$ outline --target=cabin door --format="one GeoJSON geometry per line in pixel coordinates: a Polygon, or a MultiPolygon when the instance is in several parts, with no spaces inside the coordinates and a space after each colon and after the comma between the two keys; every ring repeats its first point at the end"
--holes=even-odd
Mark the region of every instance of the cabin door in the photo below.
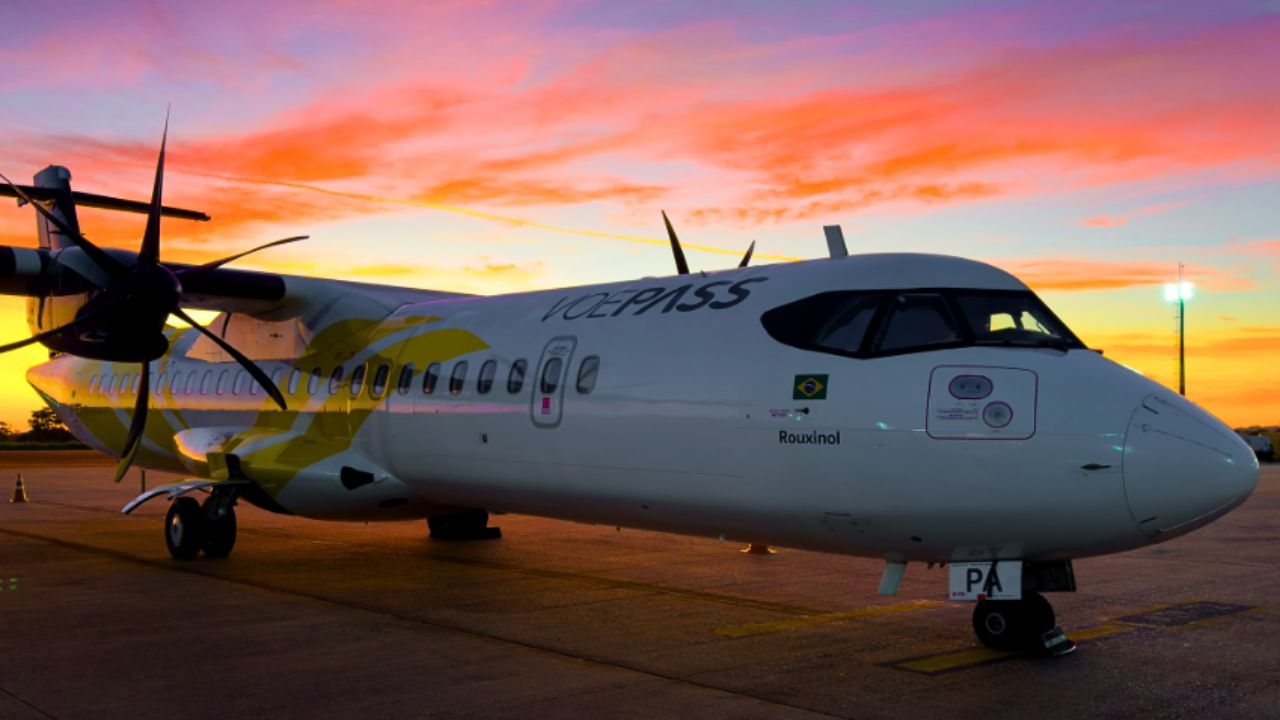
{"type": "Polygon", "coordinates": [[[536,372],[532,379],[531,417],[535,426],[541,428],[553,428],[559,426],[562,417],[565,386],[573,353],[576,346],[576,337],[562,336],[551,340],[542,352],[536,372]]]}

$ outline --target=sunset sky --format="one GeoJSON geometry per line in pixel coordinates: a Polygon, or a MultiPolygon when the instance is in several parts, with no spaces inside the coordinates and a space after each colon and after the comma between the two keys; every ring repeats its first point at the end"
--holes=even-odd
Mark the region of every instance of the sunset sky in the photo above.
{"type": "MultiPolygon", "coordinates": [[[[166,106],[172,104],[166,202],[211,213],[212,223],[164,222],[164,260],[203,261],[281,237],[307,233],[312,239],[253,257],[239,267],[488,294],[673,273],[659,211],[671,214],[695,268],[728,268],[754,238],[760,263],[825,256],[821,225],[842,223],[852,252],[913,251],[960,255],[994,263],[1028,282],[1091,347],[1176,388],[1176,322],[1161,293],[1183,262],[1199,293],[1188,307],[1188,396],[1233,425],[1280,424],[1280,0],[1265,2],[573,2],[385,2],[304,2],[4,2],[0,11],[0,171],[21,183],[49,163],[68,166],[78,190],[147,199],[166,106]]],[[[22,428],[38,402],[23,373],[45,356],[38,346],[0,357],[0,420],[22,428]]],[[[82,209],[81,225],[96,243],[137,249],[145,218],[82,209]]],[[[34,247],[34,211],[0,205],[0,244],[34,247]]],[[[0,298],[0,344],[27,336],[20,298],[0,298]]]]}

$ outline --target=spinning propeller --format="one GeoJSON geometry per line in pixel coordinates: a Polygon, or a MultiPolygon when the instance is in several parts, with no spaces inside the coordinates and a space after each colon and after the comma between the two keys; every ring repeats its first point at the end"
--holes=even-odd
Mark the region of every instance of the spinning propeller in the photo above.
{"type": "Polygon", "coordinates": [[[122,338],[120,352],[125,361],[138,361],[141,365],[138,395],[114,481],[119,483],[135,458],[145,426],[150,394],[150,362],[164,355],[170,345],[163,328],[169,315],[176,316],[207,337],[241,365],[282,410],[287,409],[284,396],[263,370],[219,336],[199,324],[180,307],[183,279],[208,272],[260,250],[307,239],[303,236],[285,238],[212,262],[173,270],[160,262],[160,236],[161,202],[168,121],[167,114],[145,231],[139,252],[132,258],[105,252],[2,174],[0,178],[20,198],[31,205],[91,260],[107,276],[105,281],[89,280],[101,289],[91,296],[72,321],[15,343],[0,346],[0,354],[71,332],[84,336],[95,330],[122,338]]]}
{"type": "MultiPolygon", "coordinates": [[[[689,274],[689,269],[680,242],[672,225],[664,210],[662,215],[669,238],[677,268],[678,274],[682,275],[689,274]]],[[[755,242],[753,239],[737,268],[743,268],[747,267],[754,251],[755,242]]]]}

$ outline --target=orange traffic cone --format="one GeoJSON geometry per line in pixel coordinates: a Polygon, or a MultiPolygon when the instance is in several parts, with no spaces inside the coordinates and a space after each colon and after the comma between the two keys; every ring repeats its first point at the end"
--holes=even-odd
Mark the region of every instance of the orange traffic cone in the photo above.
{"type": "Polygon", "coordinates": [[[777,550],[765,544],[748,543],[750,544],[739,552],[746,554],[766,554],[770,555],[777,554],[777,550]]]}
{"type": "Polygon", "coordinates": [[[19,472],[17,476],[17,483],[12,497],[9,503],[24,503],[28,502],[28,499],[22,476],[19,472]]]}

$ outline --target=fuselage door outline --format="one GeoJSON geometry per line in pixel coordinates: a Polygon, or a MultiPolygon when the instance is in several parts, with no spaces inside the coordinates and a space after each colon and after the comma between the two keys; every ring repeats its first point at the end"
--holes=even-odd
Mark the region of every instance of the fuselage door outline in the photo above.
{"type": "Polygon", "coordinates": [[[572,336],[559,336],[552,339],[543,350],[535,372],[530,379],[531,404],[530,409],[532,422],[537,427],[547,429],[559,427],[563,416],[563,403],[565,388],[577,340],[572,336]]]}

